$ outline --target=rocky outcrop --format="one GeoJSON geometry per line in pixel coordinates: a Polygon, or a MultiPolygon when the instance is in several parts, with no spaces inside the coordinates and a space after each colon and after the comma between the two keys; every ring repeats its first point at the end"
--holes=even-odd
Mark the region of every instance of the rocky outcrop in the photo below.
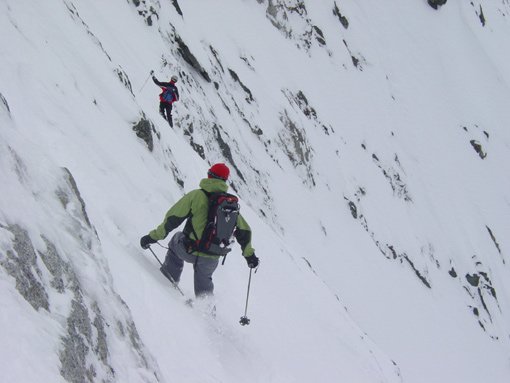
{"type": "Polygon", "coordinates": [[[177,50],[180,55],[184,60],[187,63],[197,72],[208,82],[211,82],[211,79],[209,75],[199,62],[197,58],[193,54],[190,49],[185,43],[181,37],[174,31],[174,39],[177,46],[177,50]]]}
{"type": "MultiPolygon", "coordinates": [[[[154,4],[149,0],[131,0],[131,1],[137,9],[139,15],[144,18],[145,22],[148,26],[152,26],[155,19],[159,18],[156,7],[158,3],[154,4]]],[[[178,0],[174,0],[175,4],[178,0]]]]}
{"type": "Polygon", "coordinates": [[[10,276],[14,278],[17,291],[36,310],[43,309],[49,311],[49,298],[43,283],[42,272],[37,262],[37,254],[27,231],[27,230],[16,224],[0,225],[0,226],[12,234],[12,248],[7,250],[5,258],[0,260],[0,264],[10,276]]]}
{"type": "Polygon", "coordinates": [[[278,135],[281,147],[284,152],[292,164],[301,174],[305,184],[311,186],[315,185],[314,175],[311,162],[313,150],[308,142],[304,129],[291,119],[289,114],[285,109],[280,116],[280,120],[282,124],[282,128],[278,135]]]}
{"type": "MultiPolygon", "coordinates": [[[[44,317],[43,323],[54,319],[56,326],[63,328],[58,339],[54,339],[60,364],[59,368],[62,378],[73,383],[118,381],[118,371],[124,366],[114,366],[111,355],[111,345],[122,343],[135,363],[140,370],[140,382],[160,382],[159,369],[143,345],[127,307],[113,289],[107,268],[104,263],[98,238],[77,182],[69,169],[63,167],[56,176],[58,184],[53,191],[37,189],[38,201],[43,200],[42,206],[52,207],[51,215],[59,218],[59,235],[65,242],[66,253],[62,249],[62,244],[53,239],[35,227],[29,229],[20,223],[0,222],[1,237],[0,270],[10,276],[17,292],[34,310],[44,317]]],[[[17,180],[27,188],[32,184],[26,181],[28,176],[24,175],[17,180]]],[[[45,209],[33,213],[44,223],[45,209]]],[[[26,174],[30,175],[30,169],[24,165],[26,174]]],[[[58,223],[53,219],[52,224],[58,223]]]]}
{"type": "Polygon", "coordinates": [[[437,10],[439,7],[445,4],[446,4],[447,0],[428,0],[428,4],[433,8],[437,10]]]}
{"type": "Polygon", "coordinates": [[[147,119],[144,113],[142,113],[142,117],[138,122],[134,124],[132,128],[136,135],[144,141],[148,149],[152,152],[154,147],[153,134],[157,134],[154,125],[151,121],[147,119]]]}
{"type": "Polygon", "coordinates": [[[314,24],[308,15],[305,2],[300,0],[267,0],[266,16],[274,26],[288,38],[296,41],[298,47],[308,50],[315,44],[321,47],[326,47],[326,39],[320,27],[314,24]]]}

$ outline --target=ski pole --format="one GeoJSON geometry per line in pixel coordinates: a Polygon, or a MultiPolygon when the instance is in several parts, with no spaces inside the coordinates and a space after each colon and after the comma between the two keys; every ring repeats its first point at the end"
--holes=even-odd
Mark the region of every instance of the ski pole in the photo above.
{"type": "Polygon", "coordinates": [[[246,302],[244,316],[243,315],[240,319],[240,323],[242,326],[247,325],[249,325],[250,321],[250,320],[247,316],[247,312],[249,296],[251,282],[252,272],[252,268],[250,268],[250,271],[248,284],[246,302]]]}
{"type": "MultiPolygon", "coordinates": [[[[181,289],[173,280],[169,279],[169,275],[168,277],[166,278],[170,280],[170,281],[175,288],[176,289],[177,289],[182,296],[185,296],[184,292],[181,289]]],[[[163,264],[162,263],[154,252],[149,246],[148,248],[156,259],[160,265],[162,268],[163,266],[163,264]]],[[[166,274],[165,275],[166,277],[166,274]]]]}
{"type": "Polygon", "coordinates": [[[150,247],[150,245],[148,248],[156,259],[162,268],[163,264],[162,263],[154,252],[150,247]]]}
{"type": "Polygon", "coordinates": [[[150,77],[155,73],[153,72],[155,71],[151,70],[148,77],[146,79],[143,84],[138,93],[140,93],[148,81],[150,77]]]}

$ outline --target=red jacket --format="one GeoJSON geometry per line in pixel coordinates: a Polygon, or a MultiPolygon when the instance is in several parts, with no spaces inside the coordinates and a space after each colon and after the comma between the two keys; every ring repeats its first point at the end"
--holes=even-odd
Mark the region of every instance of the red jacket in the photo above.
{"type": "Polygon", "coordinates": [[[153,79],[154,83],[162,88],[162,92],[159,96],[160,100],[160,102],[172,104],[174,102],[179,100],[179,93],[177,87],[175,86],[175,82],[172,81],[168,82],[162,82],[158,81],[155,77],[151,78],[153,79]],[[167,89],[168,88],[172,91],[173,95],[173,100],[169,101],[163,98],[163,95],[167,89]]]}

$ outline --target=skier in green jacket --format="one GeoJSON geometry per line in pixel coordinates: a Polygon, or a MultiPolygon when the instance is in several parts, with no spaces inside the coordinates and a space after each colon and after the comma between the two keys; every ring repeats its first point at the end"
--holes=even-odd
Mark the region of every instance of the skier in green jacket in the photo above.
{"type": "MultiPolygon", "coordinates": [[[[209,194],[214,193],[225,193],[228,189],[227,181],[230,171],[225,164],[219,163],[212,166],[208,172],[208,177],[201,180],[200,189],[196,189],[186,194],[170,208],[161,224],[140,239],[140,244],[143,249],[148,249],[150,245],[166,238],[170,232],[180,226],[182,222],[187,221],[183,230],[176,233],[170,241],[165,261],[161,269],[162,273],[174,283],[178,285],[185,261],[194,265],[194,289],[196,297],[212,295],[214,288],[212,280],[212,275],[218,265],[221,255],[217,255],[198,251],[194,245],[200,241],[208,220],[209,204],[209,194]]],[[[234,235],[250,268],[254,268],[258,266],[259,261],[251,244],[251,228],[241,214],[237,214],[235,225],[234,235]]]]}

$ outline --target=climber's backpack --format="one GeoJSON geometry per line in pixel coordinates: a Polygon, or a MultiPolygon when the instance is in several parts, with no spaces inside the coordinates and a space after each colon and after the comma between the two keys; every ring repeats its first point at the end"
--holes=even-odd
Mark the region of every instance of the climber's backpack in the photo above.
{"type": "Polygon", "coordinates": [[[174,100],[174,96],[175,94],[173,89],[169,87],[165,87],[167,88],[163,88],[163,92],[162,92],[161,96],[165,101],[170,103],[174,100]]]}
{"type": "Polygon", "coordinates": [[[194,248],[198,251],[208,254],[225,256],[231,250],[229,247],[236,225],[240,207],[238,202],[238,198],[232,194],[220,192],[213,193],[209,193],[202,189],[208,198],[208,213],[207,222],[202,235],[201,239],[196,241],[194,248]]]}

